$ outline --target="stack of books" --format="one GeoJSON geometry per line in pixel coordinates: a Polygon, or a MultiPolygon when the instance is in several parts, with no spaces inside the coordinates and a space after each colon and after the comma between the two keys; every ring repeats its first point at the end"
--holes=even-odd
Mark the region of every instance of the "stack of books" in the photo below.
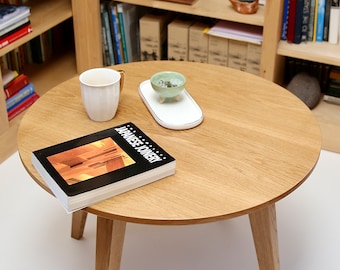
{"type": "Polygon", "coordinates": [[[329,77],[328,84],[327,88],[324,93],[324,100],[327,102],[338,104],[340,104],[340,68],[338,67],[333,67],[330,72],[329,77]]]}
{"type": "Polygon", "coordinates": [[[17,71],[14,71],[6,69],[2,70],[3,86],[6,99],[6,106],[9,120],[13,119],[16,116],[25,110],[35,102],[39,97],[39,96],[35,91],[34,85],[30,81],[28,77],[24,73],[19,75],[17,71]]]}
{"type": "Polygon", "coordinates": [[[10,44],[28,34],[32,32],[32,27],[29,20],[30,12],[30,8],[27,6],[20,6],[8,4],[0,4],[0,49],[10,44]]]}

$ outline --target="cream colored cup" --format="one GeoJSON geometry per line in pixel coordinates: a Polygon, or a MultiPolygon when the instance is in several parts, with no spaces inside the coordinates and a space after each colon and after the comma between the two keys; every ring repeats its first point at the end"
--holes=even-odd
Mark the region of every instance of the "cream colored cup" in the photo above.
{"type": "Polygon", "coordinates": [[[91,120],[102,122],[111,120],[115,115],[118,107],[120,96],[120,92],[122,91],[124,80],[124,71],[118,71],[108,68],[94,68],[86,71],[80,74],[79,79],[81,88],[81,92],[83,104],[88,115],[91,120]]]}

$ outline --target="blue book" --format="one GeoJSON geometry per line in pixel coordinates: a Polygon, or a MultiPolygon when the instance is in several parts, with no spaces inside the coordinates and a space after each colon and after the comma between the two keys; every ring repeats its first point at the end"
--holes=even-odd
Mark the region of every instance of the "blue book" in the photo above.
{"type": "Polygon", "coordinates": [[[324,27],[325,12],[325,8],[326,0],[319,0],[318,3],[317,17],[316,30],[316,40],[317,42],[321,42],[323,41],[324,27]]]}
{"type": "Polygon", "coordinates": [[[287,36],[288,22],[289,6],[289,4],[290,0],[284,0],[283,18],[282,23],[282,27],[281,40],[287,40],[287,36]]]}
{"type": "Polygon", "coordinates": [[[104,27],[107,41],[109,57],[108,61],[110,61],[106,64],[110,65],[114,65],[115,63],[114,57],[114,53],[112,39],[110,28],[109,15],[109,14],[105,8],[104,4],[101,4],[101,10],[103,18],[104,27]]]}
{"type": "Polygon", "coordinates": [[[17,93],[8,99],[6,101],[6,105],[7,111],[9,111],[33,94],[35,93],[34,89],[34,85],[31,83],[30,83],[23,88],[17,93]]]}
{"type": "Polygon", "coordinates": [[[116,61],[117,64],[122,64],[123,62],[122,54],[121,50],[120,39],[120,35],[118,23],[118,19],[117,15],[116,6],[112,3],[110,4],[109,5],[109,11],[111,15],[111,25],[113,32],[113,39],[115,46],[114,44],[115,49],[116,61]]]}

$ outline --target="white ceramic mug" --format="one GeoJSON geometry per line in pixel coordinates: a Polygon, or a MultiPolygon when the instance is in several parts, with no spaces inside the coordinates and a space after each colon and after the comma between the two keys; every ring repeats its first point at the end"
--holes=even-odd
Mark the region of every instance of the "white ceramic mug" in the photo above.
{"type": "Polygon", "coordinates": [[[88,115],[91,120],[102,122],[111,120],[115,115],[118,107],[120,96],[120,92],[122,91],[124,79],[124,71],[118,71],[108,68],[94,68],[86,71],[80,74],[79,79],[81,88],[81,92],[83,104],[88,115]]]}

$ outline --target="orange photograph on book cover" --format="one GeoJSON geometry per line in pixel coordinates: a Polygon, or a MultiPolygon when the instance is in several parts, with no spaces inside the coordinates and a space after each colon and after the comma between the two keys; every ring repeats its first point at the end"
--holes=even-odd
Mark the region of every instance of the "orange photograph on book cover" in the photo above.
{"type": "Polygon", "coordinates": [[[133,164],[136,162],[111,138],[106,138],[81,146],[47,157],[48,160],[67,183],[69,185],[82,181],[114,171],[133,164]]]}

